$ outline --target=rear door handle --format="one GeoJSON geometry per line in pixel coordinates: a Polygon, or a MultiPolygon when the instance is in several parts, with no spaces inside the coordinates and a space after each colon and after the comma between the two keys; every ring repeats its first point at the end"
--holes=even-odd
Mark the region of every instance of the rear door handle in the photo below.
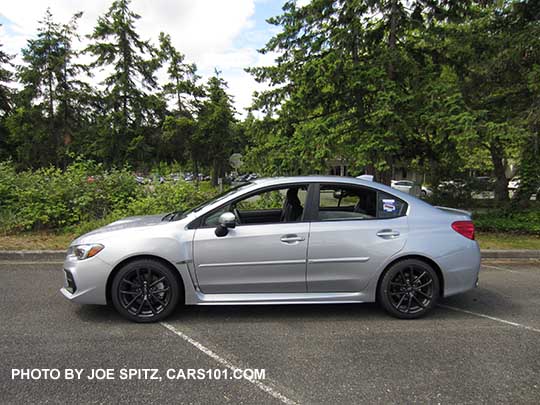
{"type": "Polygon", "coordinates": [[[285,235],[280,238],[281,242],[287,243],[291,244],[303,241],[306,239],[304,237],[293,234],[289,234],[291,235],[285,235]]]}
{"type": "Polygon", "coordinates": [[[384,229],[379,231],[375,234],[379,237],[386,239],[390,239],[397,238],[400,234],[400,232],[398,231],[393,230],[389,229],[384,229]]]}

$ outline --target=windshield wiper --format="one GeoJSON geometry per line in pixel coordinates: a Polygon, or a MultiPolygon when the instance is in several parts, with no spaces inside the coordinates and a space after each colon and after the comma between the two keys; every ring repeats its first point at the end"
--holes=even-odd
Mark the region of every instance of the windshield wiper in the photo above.
{"type": "Polygon", "coordinates": [[[171,212],[162,217],[161,221],[174,221],[178,218],[176,217],[180,215],[184,212],[182,211],[175,211],[171,212]]]}

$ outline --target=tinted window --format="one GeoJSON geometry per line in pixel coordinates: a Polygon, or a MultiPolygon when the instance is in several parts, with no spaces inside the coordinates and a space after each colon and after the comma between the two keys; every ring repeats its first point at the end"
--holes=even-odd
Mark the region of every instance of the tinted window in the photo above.
{"type": "Polygon", "coordinates": [[[357,187],[352,187],[340,185],[326,185],[322,184],[320,187],[319,206],[319,220],[369,219],[376,217],[376,199],[377,195],[376,191],[370,189],[357,187]]]}
{"type": "Polygon", "coordinates": [[[367,188],[361,187],[338,185],[331,185],[321,184],[320,187],[318,217],[320,221],[339,220],[356,220],[380,218],[384,219],[397,217],[405,215],[407,207],[406,203],[392,195],[367,188]]]}
{"type": "Polygon", "coordinates": [[[377,213],[377,218],[390,218],[397,217],[405,215],[407,207],[407,204],[401,200],[389,194],[382,192],[378,192],[377,213]]]}
{"type": "Polygon", "coordinates": [[[307,185],[296,185],[264,190],[258,193],[250,195],[242,199],[233,202],[217,209],[207,215],[203,222],[203,226],[217,226],[220,215],[225,212],[231,212],[235,213],[239,225],[246,224],[258,224],[300,221],[302,219],[307,193],[307,185]]]}

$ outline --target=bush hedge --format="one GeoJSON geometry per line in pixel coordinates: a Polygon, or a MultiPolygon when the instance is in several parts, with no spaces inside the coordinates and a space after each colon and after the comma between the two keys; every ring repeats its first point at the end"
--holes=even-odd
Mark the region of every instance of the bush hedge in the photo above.
{"type": "Polygon", "coordinates": [[[473,219],[476,227],[479,231],[492,232],[497,232],[516,233],[540,235],[540,209],[534,209],[521,210],[517,209],[508,209],[488,211],[474,214],[473,219]]]}
{"type": "Polygon", "coordinates": [[[21,231],[52,229],[57,230],[68,229],[72,230],[99,222],[108,222],[125,216],[152,214],[186,209],[200,203],[214,194],[215,190],[207,187],[205,191],[196,188],[194,184],[182,181],[179,182],[140,186],[128,168],[106,170],[104,166],[93,161],[78,160],[64,170],[52,167],[31,171],[16,172],[12,162],[0,162],[0,232],[11,233],[21,231]]]}
{"type": "MultiPolygon", "coordinates": [[[[13,233],[23,231],[48,230],[66,231],[82,233],[126,216],[164,213],[176,210],[184,210],[196,205],[211,197],[217,191],[204,183],[198,188],[192,183],[182,181],[148,185],[138,185],[129,167],[108,170],[102,165],[93,161],[78,160],[63,170],[52,167],[31,171],[17,172],[11,162],[0,162],[0,233],[13,233]]],[[[540,211],[539,202],[534,202],[533,208],[519,209],[510,205],[504,208],[486,208],[474,210],[474,220],[478,231],[523,233],[540,235],[540,211]]],[[[431,201],[442,205],[453,206],[462,206],[451,201],[431,201]]]]}

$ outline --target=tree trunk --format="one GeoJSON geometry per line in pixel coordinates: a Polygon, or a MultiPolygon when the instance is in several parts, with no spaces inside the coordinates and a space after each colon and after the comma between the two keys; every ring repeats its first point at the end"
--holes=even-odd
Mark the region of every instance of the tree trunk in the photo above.
{"type": "Polygon", "coordinates": [[[215,188],[218,184],[218,178],[220,173],[219,166],[219,162],[215,159],[214,158],[212,170],[213,171],[212,176],[212,184],[215,188]]]}
{"type": "Polygon", "coordinates": [[[495,188],[495,201],[508,201],[509,197],[508,192],[508,180],[505,173],[504,154],[503,146],[497,141],[495,141],[490,144],[490,153],[496,179],[495,188]]]}
{"type": "Polygon", "coordinates": [[[390,59],[388,67],[388,76],[391,81],[395,80],[395,71],[393,58],[397,44],[397,24],[398,20],[397,11],[397,0],[392,0],[390,14],[390,30],[388,40],[388,45],[391,52],[390,59]]]}

